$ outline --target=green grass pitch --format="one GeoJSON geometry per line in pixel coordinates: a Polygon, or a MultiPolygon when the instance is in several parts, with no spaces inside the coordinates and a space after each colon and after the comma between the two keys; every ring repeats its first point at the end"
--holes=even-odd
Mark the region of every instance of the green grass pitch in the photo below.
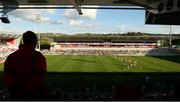
{"type": "MultiPolygon", "coordinates": [[[[52,55],[47,55],[44,57],[46,57],[48,68],[48,72],[160,72],[158,71],[165,72],[180,72],[180,57],[172,57],[164,56],[160,57],[140,56],[118,56],[120,57],[114,56],[87,56],[89,55],[81,56],[74,56],[52,55]],[[133,64],[133,66],[130,65],[133,64]]],[[[103,90],[108,88],[110,91],[111,87],[111,84],[120,83],[124,83],[124,80],[130,80],[134,83],[140,84],[144,82],[144,79],[146,75],[141,75],[137,74],[137,75],[132,74],[124,75],[119,74],[114,76],[106,74],[97,76],[92,76],[86,75],[88,76],[80,75],[72,75],[70,74],[66,75],[61,74],[63,75],[48,75],[48,81],[47,79],[48,84],[47,84],[52,90],[61,87],[65,90],[73,90],[77,88],[80,84],[82,80],[82,78],[88,79],[93,80],[91,78],[95,78],[93,81],[96,86],[103,90]],[[72,88],[72,83],[74,84],[72,88]]],[[[154,81],[156,78],[156,81],[161,82],[170,83],[164,79],[172,79],[176,82],[179,82],[179,76],[172,76],[166,75],[162,77],[163,76],[159,75],[153,77],[154,81]]],[[[5,87],[3,83],[3,64],[0,64],[0,90],[4,89],[5,87]]]]}
{"type": "MultiPolygon", "coordinates": [[[[84,56],[77,55],[71,56],[73,55],[46,55],[47,66],[48,68],[48,72],[160,72],[158,71],[165,72],[180,72],[180,58],[179,56],[175,57],[165,56],[158,57],[142,56],[97,56],[84,55],[84,56]]],[[[0,64],[0,70],[3,71],[3,64],[0,64]]]]}
{"type": "Polygon", "coordinates": [[[180,72],[180,57],[176,57],[164,56],[159,57],[141,56],[90,56],[86,55],[82,56],[76,55],[73,56],[69,55],[64,56],[62,55],[48,55],[46,56],[45,56],[47,61],[48,69],[49,72],[180,72]]]}

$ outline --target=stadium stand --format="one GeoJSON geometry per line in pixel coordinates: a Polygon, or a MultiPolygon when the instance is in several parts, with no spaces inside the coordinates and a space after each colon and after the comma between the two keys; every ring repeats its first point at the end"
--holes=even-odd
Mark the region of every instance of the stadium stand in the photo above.
{"type": "Polygon", "coordinates": [[[163,48],[159,47],[162,45],[159,42],[159,40],[167,38],[163,36],[99,36],[95,35],[97,36],[63,36],[54,38],[54,40],[55,44],[51,46],[50,51],[43,51],[44,54],[66,55],[121,55],[140,56],[146,55],[155,56],[175,56],[179,55],[179,52],[177,50],[173,50],[168,48],[163,48]]]}
{"type": "Polygon", "coordinates": [[[84,36],[69,36],[65,37],[62,37],[54,38],[54,42],[60,43],[54,47],[69,47],[73,48],[80,47],[100,47],[119,48],[119,47],[126,48],[126,47],[129,48],[153,48],[158,47],[157,42],[162,37],[157,37],[151,36],[153,37],[139,36],[84,36]]]}
{"type": "Polygon", "coordinates": [[[18,49],[18,47],[20,40],[20,36],[19,35],[5,34],[0,34],[0,63],[3,63],[8,55],[18,49]]]}
{"type": "MultiPolygon", "coordinates": [[[[133,80],[133,76],[128,75],[131,78],[133,82],[123,82],[123,84],[119,83],[107,82],[105,83],[110,85],[104,85],[100,82],[109,81],[107,80],[100,80],[96,79],[92,80],[95,76],[98,77],[109,77],[108,74],[104,76],[94,74],[96,75],[86,75],[81,75],[84,77],[90,76],[93,78],[86,79],[82,79],[78,82],[80,80],[75,80],[76,82],[72,87],[72,82],[71,75],[69,75],[65,82],[64,78],[62,81],[68,88],[58,85],[55,80],[55,87],[49,90],[49,95],[47,98],[51,100],[128,100],[165,100],[174,99],[176,94],[176,86],[171,85],[171,82],[156,82],[152,80],[154,77],[146,75],[141,75],[145,78],[138,82],[135,80],[133,80]],[[141,83],[140,85],[136,85],[136,83],[141,83]],[[95,84],[94,80],[98,80],[95,84]],[[96,83],[100,83],[99,85],[96,83]],[[70,85],[70,87],[67,86],[70,85]]],[[[146,56],[144,55],[153,56],[179,56],[180,54],[178,50],[167,48],[160,48],[155,41],[159,40],[158,37],[154,38],[148,38],[154,40],[149,40],[145,37],[146,38],[140,37],[133,37],[130,39],[137,39],[135,40],[128,40],[128,37],[118,38],[120,40],[112,40],[112,38],[106,37],[80,37],[80,40],[75,37],[74,39],[68,38],[64,38],[54,41],[58,44],[53,45],[50,50],[45,50],[41,52],[46,55],[95,55],[99,56],[104,55],[117,57],[115,56],[146,56]],[[121,40],[125,38],[127,40],[121,40]],[[65,39],[67,41],[61,41],[65,39]]],[[[6,41],[6,43],[1,43],[0,52],[1,59],[3,60],[11,53],[17,49],[17,45],[14,43],[10,43],[6,41]]],[[[0,100],[8,99],[8,92],[5,88],[4,90],[0,91],[0,100]]],[[[115,74],[114,80],[119,81],[118,77],[122,77],[126,78],[127,75],[123,76],[124,75],[115,74]]],[[[54,72],[52,76],[64,77],[61,72],[62,76],[57,74],[57,76],[54,72]]],[[[138,63],[131,61],[134,64],[138,65],[138,63]]],[[[109,75],[110,76],[114,76],[114,72],[113,75],[109,75]]],[[[174,73],[170,78],[171,77],[173,78],[174,73]]],[[[16,40],[19,41],[18,37],[16,40]]],[[[128,68],[132,67],[130,65],[128,68]]],[[[124,57],[120,57],[121,59],[124,57]]],[[[55,79],[56,80],[60,79],[55,79]]]]}
{"type": "Polygon", "coordinates": [[[180,54],[178,50],[174,50],[167,48],[104,48],[98,47],[100,48],[66,48],[58,49],[49,51],[45,51],[42,53],[49,55],[49,54],[54,55],[114,55],[123,56],[121,55],[130,56],[142,56],[146,55],[153,56],[179,56],[180,54]]]}

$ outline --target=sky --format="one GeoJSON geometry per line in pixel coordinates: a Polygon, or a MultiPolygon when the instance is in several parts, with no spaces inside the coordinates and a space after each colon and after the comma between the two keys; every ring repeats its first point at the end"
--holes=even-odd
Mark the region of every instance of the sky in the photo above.
{"type": "MultiPolygon", "coordinates": [[[[88,33],[104,34],[113,33],[118,33],[137,32],[141,32],[159,34],[169,34],[170,30],[169,31],[170,26],[166,25],[145,25],[145,11],[143,10],[116,10],[84,9],[82,10],[83,14],[84,15],[78,15],[77,11],[73,9],[30,9],[26,10],[20,9],[16,10],[8,13],[8,16],[11,22],[10,24],[4,24],[0,22],[0,32],[2,32],[14,34],[21,34],[28,30],[31,30],[35,32],[48,33],[60,33],[67,34],[88,33]],[[40,14],[40,21],[36,20],[38,14],[39,16],[40,14]],[[39,26],[39,31],[38,28],[38,24],[39,26]]],[[[176,34],[180,33],[180,27],[178,26],[173,26],[172,30],[173,31],[171,32],[176,34]]]]}

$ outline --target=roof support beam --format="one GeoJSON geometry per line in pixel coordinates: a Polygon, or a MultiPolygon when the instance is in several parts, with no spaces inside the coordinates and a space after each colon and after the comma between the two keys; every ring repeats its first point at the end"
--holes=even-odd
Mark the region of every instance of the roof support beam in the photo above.
{"type": "MultiPolygon", "coordinates": [[[[132,7],[115,7],[107,6],[93,7],[83,7],[82,5],[81,9],[103,9],[118,10],[147,10],[146,8],[142,8],[136,7],[138,8],[132,7]]],[[[52,7],[48,7],[44,6],[45,7],[41,6],[39,6],[33,7],[34,6],[30,7],[26,6],[28,7],[21,7],[21,6],[17,9],[75,9],[75,7],[61,6],[52,7]]],[[[15,8],[13,7],[6,7],[9,8],[15,8]]],[[[1,9],[2,9],[1,5],[0,8],[1,9]]]]}
{"type": "Polygon", "coordinates": [[[77,0],[68,0],[71,2],[69,3],[73,3],[72,4],[79,13],[79,15],[80,15],[84,14],[82,13],[81,2],[82,1],[77,0]]]}
{"type": "Polygon", "coordinates": [[[143,7],[147,9],[155,9],[147,5],[143,4],[139,1],[140,2],[136,2],[132,0],[128,0],[126,1],[137,6],[139,6],[143,7]]]}
{"type": "Polygon", "coordinates": [[[2,8],[1,14],[2,12],[5,16],[8,12],[14,11],[12,10],[18,9],[19,5],[17,1],[15,0],[2,0],[1,2],[3,7],[2,8]],[[9,7],[14,7],[12,8],[7,8],[9,7]]]}

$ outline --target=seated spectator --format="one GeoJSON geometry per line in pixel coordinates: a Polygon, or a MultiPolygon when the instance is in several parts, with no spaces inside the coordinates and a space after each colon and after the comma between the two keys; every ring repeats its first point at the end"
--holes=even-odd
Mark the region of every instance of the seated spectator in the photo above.
{"type": "Polygon", "coordinates": [[[23,99],[24,100],[30,99],[37,100],[35,99],[45,98],[46,91],[45,88],[46,87],[45,82],[45,77],[47,69],[46,66],[46,61],[44,56],[39,52],[35,50],[37,43],[37,39],[36,34],[30,31],[29,31],[23,34],[23,44],[19,46],[19,49],[13,53],[9,55],[5,62],[4,67],[4,76],[5,84],[8,89],[10,93],[10,97],[13,99],[17,99],[19,100],[23,99]]]}
{"type": "Polygon", "coordinates": [[[124,85],[120,85],[114,86],[113,91],[114,96],[113,94],[113,100],[136,100],[140,99],[141,94],[141,90],[134,86],[126,84],[122,84],[124,85]]]}

